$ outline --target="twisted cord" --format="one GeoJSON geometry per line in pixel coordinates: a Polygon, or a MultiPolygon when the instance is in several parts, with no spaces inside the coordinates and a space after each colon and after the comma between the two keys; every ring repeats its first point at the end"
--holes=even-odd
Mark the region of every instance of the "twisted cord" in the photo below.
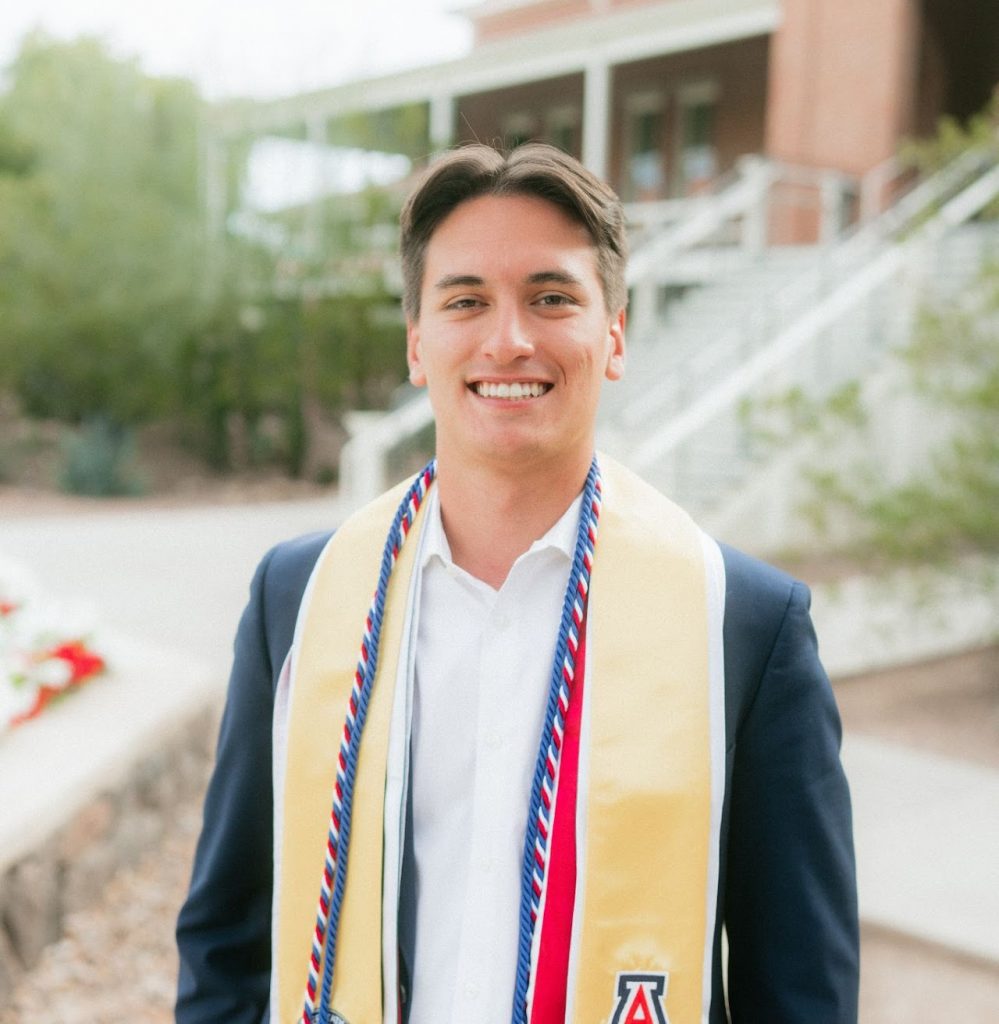
{"type": "Polygon", "coordinates": [[[334,790],[303,1010],[300,1020],[305,1024],[327,1024],[335,965],[336,941],[345,886],[354,788],[360,744],[377,667],[381,629],[390,578],[416,515],[436,474],[436,462],[432,459],[414,481],[401,502],[390,527],[382,556],[378,582],[366,620],[338,753],[334,790]],[[319,1012],[315,1003],[321,977],[321,999],[319,1012]]]}
{"type": "MultiPolygon", "coordinates": [[[[345,888],[353,796],[360,742],[377,666],[381,629],[389,581],[411,526],[437,471],[434,459],[421,472],[401,502],[389,530],[382,558],[378,583],[367,618],[340,743],[321,889],[318,903],[301,1024],[330,1024],[330,1001],[335,964],[337,932],[345,888]],[[321,978],[321,1003],[316,1007],[321,978]]],[[[575,659],[587,601],[602,495],[599,467],[594,457],[584,487],[577,540],[559,626],[546,711],[532,785],[523,856],[517,973],[513,1007],[513,1024],[525,1024],[533,938],[545,882],[549,832],[565,722],[575,676],[575,659]]]]}
{"type": "Polygon", "coordinates": [[[602,486],[598,463],[594,457],[584,487],[577,539],[560,622],[545,716],[533,780],[525,838],[522,870],[517,969],[511,1024],[526,1024],[532,948],[545,883],[551,817],[567,713],[575,675],[579,634],[585,614],[602,497],[602,486]]]}

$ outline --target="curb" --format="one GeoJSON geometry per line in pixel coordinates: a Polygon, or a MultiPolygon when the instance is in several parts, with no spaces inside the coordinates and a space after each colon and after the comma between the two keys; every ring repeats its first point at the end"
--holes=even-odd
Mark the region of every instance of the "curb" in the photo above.
{"type": "Polygon", "coordinates": [[[178,655],[109,636],[106,645],[111,673],[95,680],[36,719],[0,737],[0,805],[5,809],[0,825],[0,1006],[7,1000],[19,976],[37,964],[45,947],[61,937],[67,914],[98,902],[104,886],[119,869],[132,864],[159,842],[171,826],[174,809],[187,798],[203,790],[213,754],[221,694],[201,664],[178,655]]]}

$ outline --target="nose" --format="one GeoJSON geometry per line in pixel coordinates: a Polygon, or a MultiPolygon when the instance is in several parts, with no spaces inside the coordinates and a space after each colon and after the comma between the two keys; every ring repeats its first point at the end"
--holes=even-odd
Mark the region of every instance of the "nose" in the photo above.
{"type": "Polygon", "coordinates": [[[513,303],[498,306],[490,324],[482,347],[483,355],[500,364],[507,364],[534,354],[534,345],[524,320],[522,311],[513,303]]]}

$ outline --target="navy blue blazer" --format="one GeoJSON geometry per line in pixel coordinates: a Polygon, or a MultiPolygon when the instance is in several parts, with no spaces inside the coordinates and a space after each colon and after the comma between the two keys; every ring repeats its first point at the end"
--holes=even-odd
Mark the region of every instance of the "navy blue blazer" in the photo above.
{"type": "MultiPolygon", "coordinates": [[[[840,722],[829,681],[819,661],[806,587],[775,569],[722,545],[726,574],[724,634],[727,758],[710,1024],[856,1024],[860,949],[849,793],[839,757],[840,722]],[[728,933],[728,1007],[722,989],[721,925],[728,933]]],[[[271,726],[274,689],[292,639],[299,604],[310,573],[329,535],[315,534],[276,546],[260,562],[235,641],[235,657],[190,889],[177,925],[180,968],[176,1024],[260,1024],[267,1021],[271,956],[272,840],[271,726]]]]}

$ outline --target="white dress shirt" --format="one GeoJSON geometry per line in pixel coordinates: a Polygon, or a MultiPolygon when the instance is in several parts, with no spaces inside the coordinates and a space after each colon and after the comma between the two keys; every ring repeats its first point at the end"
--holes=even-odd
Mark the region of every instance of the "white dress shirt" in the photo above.
{"type": "Polygon", "coordinates": [[[576,537],[580,500],[576,500],[552,529],[518,558],[498,592],[455,565],[444,533],[436,490],[431,497],[421,554],[414,680],[411,703],[409,860],[404,874],[401,916],[416,915],[400,924],[413,949],[409,1024],[506,1024],[510,1019],[516,968],[523,844],[531,787],[544,717],[559,620],[576,537]]]}

